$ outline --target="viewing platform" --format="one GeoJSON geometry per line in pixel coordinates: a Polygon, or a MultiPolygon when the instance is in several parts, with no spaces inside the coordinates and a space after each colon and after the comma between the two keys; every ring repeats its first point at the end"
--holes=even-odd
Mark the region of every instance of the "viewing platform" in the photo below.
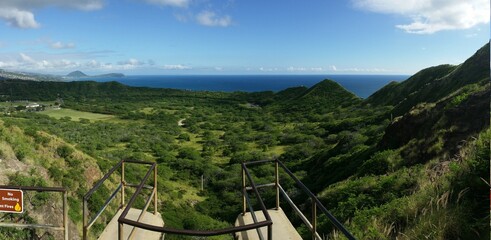
{"type": "MultiPolygon", "coordinates": [[[[123,227],[123,239],[129,239],[130,234],[134,231],[134,235],[133,239],[158,240],[162,239],[162,233],[150,231],[143,229],[136,228],[128,225],[123,227]]],[[[114,240],[118,235],[118,220],[124,210],[120,209],[108,224],[101,235],[99,236],[98,240],[114,240]]],[[[141,220],[140,222],[157,226],[162,227],[164,226],[164,222],[160,214],[161,213],[153,214],[147,212],[141,220]]],[[[137,221],[139,216],[143,211],[140,209],[131,208],[128,213],[126,217],[130,220],[137,221]]]]}
{"type": "MultiPolygon", "coordinates": [[[[273,223],[272,228],[273,231],[272,235],[274,240],[303,240],[280,207],[278,210],[270,209],[268,212],[270,216],[273,223]]],[[[260,239],[257,229],[250,230],[236,233],[235,235],[238,240],[253,240],[260,239]]],[[[253,215],[248,211],[245,215],[239,214],[234,226],[243,226],[249,224],[254,223],[253,215]]],[[[254,214],[258,216],[257,221],[262,221],[266,220],[264,216],[261,211],[255,211],[254,214]]],[[[258,228],[262,236],[267,236],[267,227],[261,227],[263,228],[258,228]]]]}

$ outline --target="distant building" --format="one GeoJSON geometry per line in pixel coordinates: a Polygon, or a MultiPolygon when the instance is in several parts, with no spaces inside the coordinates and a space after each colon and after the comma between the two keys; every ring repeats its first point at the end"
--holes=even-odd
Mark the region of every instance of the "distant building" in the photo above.
{"type": "Polygon", "coordinates": [[[36,103],[31,103],[27,105],[26,108],[36,108],[40,107],[40,104],[36,103]]]}

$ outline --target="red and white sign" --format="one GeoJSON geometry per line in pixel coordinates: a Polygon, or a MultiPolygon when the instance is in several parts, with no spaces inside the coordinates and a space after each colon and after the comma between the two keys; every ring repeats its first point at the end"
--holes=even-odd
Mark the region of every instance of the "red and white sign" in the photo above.
{"type": "Polygon", "coordinates": [[[0,189],[0,212],[17,213],[22,213],[24,209],[23,208],[23,191],[21,190],[9,189],[0,189]]]}

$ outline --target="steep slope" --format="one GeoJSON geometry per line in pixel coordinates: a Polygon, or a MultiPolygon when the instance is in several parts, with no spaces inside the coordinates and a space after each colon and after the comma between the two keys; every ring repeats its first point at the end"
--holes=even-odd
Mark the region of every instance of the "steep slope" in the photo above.
{"type": "MultiPolygon", "coordinates": [[[[79,239],[80,225],[82,217],[81,204],[82,197],[88,190],[102,175],[97,164],[96,160],[79,151],[59,138],[44,132],[27,129],[23,130],[11,122],[0,121],[0,185],[29,186],[64,186],[69,192],[69,217],[70,239],[79,239]]],[[[23,223],[33,222],[58,225],[62,224],[61,212],[62,206],[60,195],[55,193],[43,193],[25,192],[25,214],[13,217],[12,221],[23,223]]],[[[21,230],[1,229],[0,234],[0,239],[38,239],[33,235],[42,233],[29,230],[21,230]]],[[[62,232],[56,231],[49,233],[57,239],[62,238],[62,232]]]]}
{"type": "Polygon", "coordinates": [[[489,73],[490,45],[488,43],[476,52],[475,54],[460,65],[456,67],[448,65],[443,65],[426,69],[421,71],[407,80],[399,84],[393,83],[376,92],[365,101],[368,103],[378,105],[390,105],[394,106],[393,114],[398,115],[402,115],[416,105],[423,102],[434,102],[448,95],[462,87],[469,84],[489,81],[489,73]]]}
{"type": "Polygon", "coordinates": [[[375,105],[390,105],[394,106],[398,104],[406,98],[409,94],[416,92],[432,82],[445,76],[457,68],[457,66],[447,65],[441,65],[439,66],[431,67],[420,71],[406,80],[402,82],[392,82],[385,86],[381,89],[377,91],[367,98],[365,102],[375,105]]]}
{"type": "Polygon", "coordinates": [[[457,151],[462,141],[466,141],[489,126],[490,83],[483,86],[471,85],[458,91],[434,104],[420,104],[407,113],[394,121],[386,128],[385,133],[379,144],[380,149],[393,149],[401,147],[411,142],[410,146],[401,153],[407,164],[423,163],[438,155],[453,156],[457,151]]]}

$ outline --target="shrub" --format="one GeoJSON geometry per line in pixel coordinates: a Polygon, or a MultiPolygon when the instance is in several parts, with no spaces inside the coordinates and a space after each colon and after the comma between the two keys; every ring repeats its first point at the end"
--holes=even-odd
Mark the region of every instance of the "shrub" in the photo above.
{"type": "Polygon", "coordinates": [[[62,158],[66,158],[70,156],[74,151],[72,148],[67,145],[61,145],[63,146],[59,146],[56,150],[57,155],[62,158]]]}

